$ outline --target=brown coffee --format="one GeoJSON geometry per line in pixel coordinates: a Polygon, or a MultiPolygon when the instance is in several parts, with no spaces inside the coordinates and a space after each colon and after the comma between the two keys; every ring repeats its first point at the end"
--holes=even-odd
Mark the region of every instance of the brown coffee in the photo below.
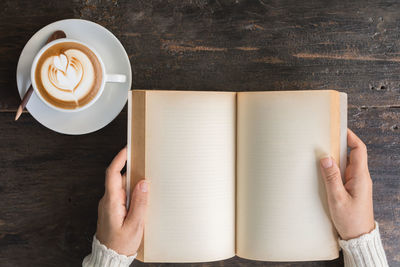
{"type": "Polygon", "coordinates": [[[36,66],[35,73],[35,77],[36,87],[45,101],[59,108],[73,110],[87,105],[99,92],[102,82],[102,67],[99,60],[92,50],[81,44],[69,41],[57,43],[47,49],[40,57],[36,66]]]}

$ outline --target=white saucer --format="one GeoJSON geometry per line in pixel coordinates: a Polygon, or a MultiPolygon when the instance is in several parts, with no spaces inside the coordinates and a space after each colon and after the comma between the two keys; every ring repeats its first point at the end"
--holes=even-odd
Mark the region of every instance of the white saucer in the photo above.
{"type": "Polygon", "coordinates": [[[31,97],[26,107],[32,116],[39,122],[46,127],[59,133],[76,135],[89,133],[101,129],[112,121],[121,111],[126,103],[132,80],[130,63],[127,53],[117,38],[109,31],[105,28],[95,23],[89,21],[77,19],[68,19],[55,22],[46,26],[33,35],[22,51],[18,62],[17,71],[17,86],[21,99],[30,85],[30,75],[31,65],[36,54],[45,43],[49,36],[56,30],[63,30],[66,34],[68,38],[82,41],[93,47],[101,56],[106,68],[107,73],[125,74],[127,77],[127,83],[107,83],[102,94],[96,102],[85,110],[71,113],[64,113],[53,109],[49,107],[33,92],[31,97]]]}

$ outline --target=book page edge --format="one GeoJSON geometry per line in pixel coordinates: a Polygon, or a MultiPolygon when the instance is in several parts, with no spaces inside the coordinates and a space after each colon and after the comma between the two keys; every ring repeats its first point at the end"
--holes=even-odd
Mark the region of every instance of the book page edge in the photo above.
{"type": "MultiPolygon", "coordinates": [[[[137,182],[145,177],[145,137],[146,97],[146,91],[133,90],[129,92],[128,99],[128,118],[127,151],[127,175],[126,184],[127,204],[127,208],[129,208],[130,196],[137,182]]],[[[145,234],[143,234],[143,238],[138,250],[136,259],[145,263],[145,251],[144,246],[145,234]]]]}
{"type": "Polygon", "coordinates": [[[333,90],[329,92],[331,96],[330,103],[331,119],[330,124],[331,146],[330,152],[332,157],[333,157],[339,167],[340,165],[340,134],[341,130],[340,115],[341,111],[340,106],[340,93],[337,91],[333,91],[333,90]]]}
{"type": "Polygon", "coordinates": [[[348,123],[347,118],[348,114],[347,113],[348,101],[347,94],[342,92],[340,94],[340,129],[341,127],[340,134],[340,169],[343,181],[344,179],[345,171],[347,164],[347,128],[348,123]]]}
{"type": "Polygon", "coordinates": [[[128,93],[128,108],[127,129],[127,160],[126,175],[127,177],[125,186],[126,196],[126,209],[129,210],[130,201],[131,173],[131,163],[130,165],[131,159],[131,132],[132,122],[131,124],[132,116],[132,92],[131,89],[128,93]]]}

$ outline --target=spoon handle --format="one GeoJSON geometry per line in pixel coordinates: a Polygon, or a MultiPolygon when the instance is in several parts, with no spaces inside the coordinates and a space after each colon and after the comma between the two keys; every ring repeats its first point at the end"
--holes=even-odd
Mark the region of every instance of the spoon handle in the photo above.
{"type": "MultiPolygon", "coordinates": [[[[33,90],[33,89],[32,85],[30,85],[21,102],[17,110],[15,118],[15,121],[18,120],[27,104],[32,94],[33,90]]],[[[64,38],[66,38],[66,35],[64,31],[58,30],[57,30],[47,39],[46,44],[51,42],[57,39],[64,38]]]]}

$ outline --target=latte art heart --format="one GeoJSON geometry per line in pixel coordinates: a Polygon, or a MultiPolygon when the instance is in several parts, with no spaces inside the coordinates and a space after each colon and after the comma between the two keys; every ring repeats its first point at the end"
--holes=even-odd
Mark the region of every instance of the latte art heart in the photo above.
{"type": "Polygon", "coordinates": [[[84,72],[83,67],[80,61],[75,57],[68,58],[65,54],[61,54],[53,57],[53,63],[49,67],[48,73],[48,77],[51,83],[57,88],[66,92],[74,93],[75,90],[81,81],[83,77],[84,72]]]}
{"type": "Polygon", "coordinates": [[[100,89],[102,81],[102,69],[101,64],[96,55],[87,47],[81,44],[72,42],[65,42],[56,44],[52,46],[42,54],[38,61],[35,73],[35,78],[39,92],[46,101],[58,107],[68,109],[75,109],[83,106],[90,102],[96,95],[100,89]]]}

